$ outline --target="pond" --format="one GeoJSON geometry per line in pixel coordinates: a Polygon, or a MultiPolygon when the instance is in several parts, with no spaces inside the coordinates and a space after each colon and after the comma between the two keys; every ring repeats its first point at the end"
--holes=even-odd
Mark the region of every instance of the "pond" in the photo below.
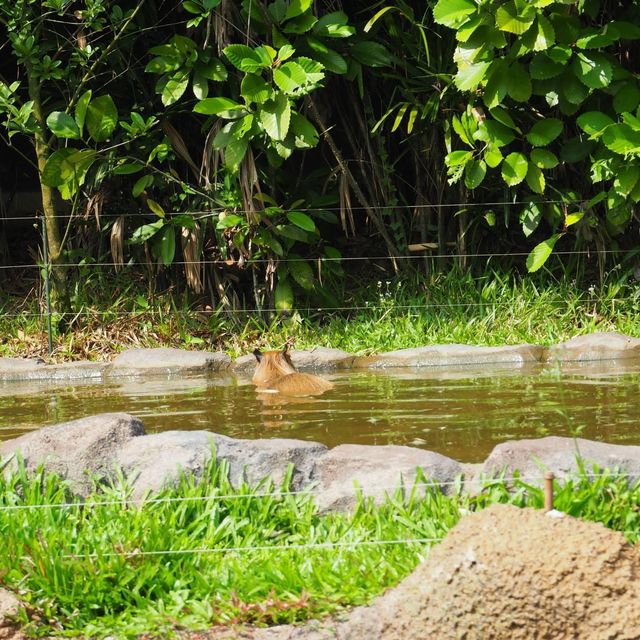
{"type": "Polygon", "coordinates": [[[283,437],[318,441],[330,446],[347,443],[408,445],[433,450],[464,462],[481,462],[497,444],[506,440],[554,435],[577,436],[614,443],[640,444],[640,361],[609,361],[584,365],[510,367],[436,367],[378,370],[357,370],[323,375],[335,382],[335,388],[321,397],[284,399],[272,394],[257,394],[248,377],[220,376],[197,377],[127,378],[77,383],[43,382],[0,382],[0,440],[12,438],[32,429],[101,412],[127,412],[142,418],[148,434],[169,429],[192,430],[204,429],[239,438],[283,437]]]}

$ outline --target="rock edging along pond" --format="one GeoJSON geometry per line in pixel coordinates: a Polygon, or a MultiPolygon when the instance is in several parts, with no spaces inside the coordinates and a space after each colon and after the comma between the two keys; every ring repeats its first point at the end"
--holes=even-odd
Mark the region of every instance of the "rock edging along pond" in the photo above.
{"type": "Polygon", "coordinates": [[[105,413],[46,427],[0,444],[0,456],[14,465],[19,453],[28,472],[33,472],[41,465],[68,480],[72,489],[79,495],[86,495],[92,488],[92,478],[107,481],[121,469],[132,485],[134,498],[139,498],[176,481],[181,473],[200,477],[214,451],[218,461],[226,461],[231,482],[236,486],[243,481],[255,484],[268,477],[278,486],[293,467],[290,491],[312,488],[321,511],[348,510],[357,503],[356,487],[365,496],[381,501],[402,484],[408,486],[424,480],[438,486],[448,494],[463,475],[467,487],[473,490],[479,477],[505,473],[508,478],[517,470],[531,483],[542,483],[543,468],[549,469],[561,478],[577,473],[582,459],[588,468],[617,469],[633,481],[640,479],[640,446],[616,445],[576,438],[551,437],[506,442],[497,446],[483,464],[465,465],[438,453],[405,446],[341,445],[331,449],[320,443],[280,438],[249,440],[237,439],[206,431],[170,431],[147,435],[139,418],[123,413],[105,413]]]}
{"type": "MultiPolygon", "coordinates": [[[[321,347],[310,350],[290,352],[294,365],[301,370],[322,370],[503,364],[518,366],[534,364],[632,359],[640,359],[640,339],[617,333],[602,332],[574,337],[568,341],[547,347],[529,344],[494,347],[452,344],[405,349],[369,356],[358,356],[341,350],[321,347]]],[[[245,355],[234,361],[224,352],[190,351],[172,348],[130,349],[120,354],[111,362],[91,362],[85,361],[51,365],[40,359],[0,358],[0,380],[43,380],[104,379],[127,376],[140,376],[182,374],[233,373],[248,373],[255,365],[254,355],[245,355]]]]}

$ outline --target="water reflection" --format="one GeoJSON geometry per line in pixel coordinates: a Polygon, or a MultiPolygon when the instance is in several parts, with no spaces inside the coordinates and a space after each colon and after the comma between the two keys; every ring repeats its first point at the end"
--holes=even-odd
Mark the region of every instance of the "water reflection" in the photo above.
{"type": "Polygon", "coordinates": [[[7,439],[37,427],[105,411],[124,411],[142,418],[148,431],[206,429],[236,437],[286,437],[320,441],[330,446],[345,443],[413,445],[437,451],[464,461],[481,461],[497,443],[508,439],[552,435],[574,435],[613,442],[640,444],[640,404],[637,399],[640,376],[640,362],[606,362],[551,367],[539,365],[523,368],[506,366],[474,368],[466,367],[405,369],[345,372],[326,376],[335,382],[335,388],[321,397],[284,399],[276,394],[257,394],[249,378],[218,376],[186,378],[177,377],[145,379],[127,378],[98,384],[95,380],[71,384],[56,382],[0,383],[0,438],[7,439]]]}

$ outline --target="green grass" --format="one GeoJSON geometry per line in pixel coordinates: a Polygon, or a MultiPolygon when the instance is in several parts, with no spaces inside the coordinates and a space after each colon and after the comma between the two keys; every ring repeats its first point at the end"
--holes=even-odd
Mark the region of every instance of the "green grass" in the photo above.
{"type": "MultiPolygon", "coordinates": [[[[115,279],[86,280],[73,299],[74,313],[69,330],[54,335],[54,360],[107,358],[127,347],[173,346],[191,349],[223,349],[234,357],[251,351],[257,346],[280,347],[287,339],[294,339],[296,348],[323,346],[340,348],[353,353],[369,353],[434,344],[458,343],[488,346],[529,342],[546,345],[592,331],[618,331],[640,338],[637,316],[640,311],[640,287],[630,274],[613,269],[602,284],[580,287],[572,279],[554,279],[547,273],[523,277],[491,271],[479,276],[457,270],[424,278],[416,275],[400,280],[348,281],[348,285],[334,285],[339,289],[333,303],[307,302],[291,315],[267,320],[252,312],[229,313],[225,308],[210,309],[205,300],[170,291],[149,299],[141,282],[136,284],[121,274],[115,279]]],[[[35,300],[0,299],[0,310],[12,315],[0,316],[0,356],[47,355],[45,325],[35,300]]]]}
{"type": "MultiPolygon", "coordinates": [[[[117,503],[130,495],[125,483],[93,493],[81,504],[71,496],[61,479],[43,473],[29,478],[22,469],[10,476],[0,475],[0,585],[17,593],[27,606],[19,618],[30,636],[132,637],[143,632],[166,639],[172,630],[205,628],[215,623],[248,622],[262,625],[295,622],[336,612],[345,607],[365,603],[406,576],[427,553],[430,543],[374,544],[381,541],[443,537],[465,510],[476,511],[499,501],[540,508],[543,503],[542,491],[521,481],[512,482],[509,490],[502,480],[490,481],[477,497],[409,487],[404,494],[398,489],[381,507],[363,499],[353,514],[319,514],[310,494],[259,495],[271,492],[271,485],[232,488],[226,479],[226,467],[210,464],[200,483],[183,478],[179,486],[158,493],[159,501],[117,503]],[[40,505],[61,505],[57,508],[32,508],[40,505]],[[187,553],[194,549],[213,549],[209,552],[187,553]]],[[[589,479],[585,470],[576,480],[556,487],[556,509],[623,531],[634,542],[640,529],[640,483],[629,487],[624,479],[605,475],[589,479]]]]}

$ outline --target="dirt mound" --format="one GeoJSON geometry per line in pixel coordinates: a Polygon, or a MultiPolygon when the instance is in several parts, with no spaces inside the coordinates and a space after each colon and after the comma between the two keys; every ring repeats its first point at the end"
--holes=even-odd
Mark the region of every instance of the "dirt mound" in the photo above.
{"type": "Polygon", "coordinates": [[[380,598],[371,606],[353,612],[337,637],[343,639],[364,638],[404,639],[527,640],[540,639],[639,640],[640,634],[640,553],[619,534],[600,525],[570,518],[554,519],[534,510],[497,505],[477,514],[464,518],[432,552],[429,559],[395,589],[380,598]]]}

